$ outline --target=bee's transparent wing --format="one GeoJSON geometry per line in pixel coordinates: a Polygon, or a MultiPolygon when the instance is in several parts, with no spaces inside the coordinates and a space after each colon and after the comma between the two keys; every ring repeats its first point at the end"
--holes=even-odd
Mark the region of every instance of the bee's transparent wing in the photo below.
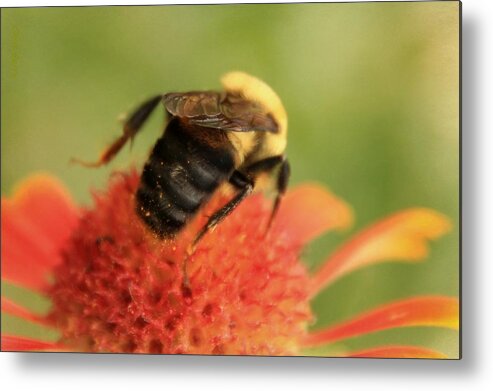
{"type": "Polygon", "coordinates": [[[278,132],[278,126],[270,114],[266,114],[259,105],[254,102],[248,101],[238,96],[221,94],[217,92],[209,91],[205,92],[169,93],[163,96],[163,100],[167,111],[173,116],[185,118],[192,124],[209,128],[214,128],[229,131],[243,132],[254,131],[259,131],[278,132]]]}

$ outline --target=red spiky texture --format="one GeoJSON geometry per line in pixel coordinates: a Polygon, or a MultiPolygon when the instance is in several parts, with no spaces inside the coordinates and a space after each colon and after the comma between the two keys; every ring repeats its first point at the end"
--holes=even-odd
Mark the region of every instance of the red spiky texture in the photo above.
{"type": "Polygon", "coordinates": [[[215,196],[200,215],[174,240],[161,240],[153,235],[135,213],[135,194],[139,181],[138,175],[133,171],[129,174],[114,174],[107,192],[96,194],[94,208],[85,210],[63,253],[63,261],[54,271],[54,283],[49,292],[54,305],[49,318],[62,333],[61,343],[81,351],[192,354],[288,355],[296,353],[311,318],[308,273],[299,258],[302,243],[297,240],[285,240],[287,233],[279,223],[266,235],[265,230],[271,208],[271,201],[260,195],[249,197],[210,234],[206,235],[188,261],[189,288],[184,288],[183,264],[187,249],[198,229],[206,222],[206,217],[230,199],[224,192],[215,196]]]}

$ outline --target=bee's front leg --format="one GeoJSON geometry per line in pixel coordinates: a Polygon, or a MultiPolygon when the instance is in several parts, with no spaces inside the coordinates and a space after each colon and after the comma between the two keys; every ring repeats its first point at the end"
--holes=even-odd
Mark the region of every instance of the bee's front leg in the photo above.
{"type": "Polygon", "coordinates": [[[88,162],[80,160],[72,157],[71,162],[80,164],[86,167],[99,167],[109,163],[129,140],[131,141],[135,136],[149,116],[161,100],[163,96],[159,95],[150,99],[137,108],[124,124],[123,129],[123,134],[105,149],[98,160],[94,162],[88,162]]]}

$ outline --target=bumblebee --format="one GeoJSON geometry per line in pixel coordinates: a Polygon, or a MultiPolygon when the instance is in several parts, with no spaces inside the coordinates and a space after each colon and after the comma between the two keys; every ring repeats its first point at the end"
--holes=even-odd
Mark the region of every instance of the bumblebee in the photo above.
{"type": "Polygon", "coordinates": [[[278,209],[282,197],[287,187],[290,170],[285,154],[287,139],[287,115],[279,96],[264,82],[243,72],[231,72],[221,77],[223,91],[196,91],[181,93],[168,93],[151,98],[136,109],[124,124],[123,134],[105,150],[96,163],[82,163],[87,166],[99,166],[109,163],[128,141],[132,140],[158,104],[162,102],[167,114],[167,123],[164,133],[157,141],[144,167],[136,197],[136,211],[148,228],[162,239],[174,237],[211,197],[222,184],[229,183],[235,190],[235,194],[228,203],[214,213],[196,236],[193,245],[225,218],[254,190],[257,180],[261,174],[272,174],[275,179],[276,196],[273,206],[269,226],[278,209]]]}

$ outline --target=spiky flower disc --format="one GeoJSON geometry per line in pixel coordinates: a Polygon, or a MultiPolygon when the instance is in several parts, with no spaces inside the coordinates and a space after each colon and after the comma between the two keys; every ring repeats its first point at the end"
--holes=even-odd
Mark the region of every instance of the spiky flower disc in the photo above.
{"type": "Polygon", "coordinates": [[[64,253],[64,261],[55,271],[55,282],[50,292],[54,305],[50,318],[63,332],[63,342],[84,351],[279,355],[293,353],[304,333],[311,316],[308,299],[308,274],[299,259],[300,242],[283,240],[282,228],[277,225],[266,236],[265,229],[271,203],[260,195],[251,197],[217,228],[213,235],[206,235],[188,262],[189,289],[183,289],[183,263],[186,256],[186,248],[207,216],[228,200],[227,196],[221,193],[209,203],[203,214],[189,225],[175,240],[161,240],[148,231],[134,212],[135,204],[134,195],[140,180],[136,173],[115,175],[108,192],[96,195],[96,207],[85,211],[64,253]]]}

